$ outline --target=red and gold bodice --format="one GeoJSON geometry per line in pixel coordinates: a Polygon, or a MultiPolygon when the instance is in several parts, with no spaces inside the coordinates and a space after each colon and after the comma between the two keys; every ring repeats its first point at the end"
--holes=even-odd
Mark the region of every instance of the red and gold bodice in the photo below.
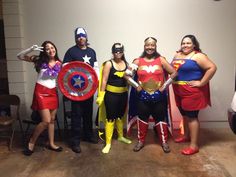
{"type": "Polygon", "coordinates": [[[138,59],[139,61],[137,73],[138,77],[138,81],[144,90],[151,94],[155,92],[157,90],[163,85],[164,81],[164,73],[161,62],[160,57],[152,61],[147,61],[143,58],[140,58],[138,59]]]}

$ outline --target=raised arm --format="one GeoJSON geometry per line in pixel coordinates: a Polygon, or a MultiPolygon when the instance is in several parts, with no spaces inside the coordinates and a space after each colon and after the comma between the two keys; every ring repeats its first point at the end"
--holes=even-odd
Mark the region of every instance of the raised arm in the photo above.
{"type": "Polygon", "coordinates": [[[33,51],[43,51],[43,47],[39,47],[38,45],[35,45],[31,46],[31,47],[24,50],[18,53],[17,56],[18,59],[30,62],[32,62],[32,57],[28,56],[27,54],[28,54],[33,51]]]}

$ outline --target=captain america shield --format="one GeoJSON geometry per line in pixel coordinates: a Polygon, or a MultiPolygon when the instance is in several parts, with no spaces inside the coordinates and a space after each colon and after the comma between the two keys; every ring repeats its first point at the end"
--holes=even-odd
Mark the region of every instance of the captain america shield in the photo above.
{"type": "Polygon", "coordinates": [[[72,100],[77,101],[82,101],[88,99],[94,95],[98,86],[98,78],[96,73],[94,69],[89,65],[83,62],[78,61],[74,61],[68,63],[64,65],[59,73],[57,80],[58,84],[58,86],[63,95],[72,100]]]}

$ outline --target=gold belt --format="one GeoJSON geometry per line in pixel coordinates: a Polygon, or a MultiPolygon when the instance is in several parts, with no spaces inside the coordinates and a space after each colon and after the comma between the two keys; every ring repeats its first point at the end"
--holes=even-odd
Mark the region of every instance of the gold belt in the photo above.
{"type": "Polygon", "coordinates": [[[142,83],[140,84],[143,89],[147,92],[151,94],[152,94],[156,91],[161,87],[161,81],[157,82],[152,80],[151,78],[148,82],[142,83]]]}
{"type": "Polygon", "coordinates": [[[182,85],[188,85],[188,81],[174,81],[173,84],[182,85]]]}
{"type": "Polygon", "coordinates": [[[117,93],[123,93],[128,91],[128,88],[126,87],[121,87],[113,86],[108,84],[106,87],[106,90],[110,92],[117,93]]]}

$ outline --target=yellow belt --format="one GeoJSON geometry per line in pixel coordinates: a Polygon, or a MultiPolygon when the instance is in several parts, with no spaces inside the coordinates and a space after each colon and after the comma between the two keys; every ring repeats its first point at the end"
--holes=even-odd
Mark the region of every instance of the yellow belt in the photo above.
{"type": "Polygon", "coordinates": [[[173,84],[184,85],[188,85],[188,81],[174,81],[173,84]]]}
{"type": "Polygon", "coordinates": [[[117,93],[123,93],[128,91],[128,88],[126,87],[119,87],[113,86],[108,84],[106,87],[106,90],[110,92],[117,93]]]}

